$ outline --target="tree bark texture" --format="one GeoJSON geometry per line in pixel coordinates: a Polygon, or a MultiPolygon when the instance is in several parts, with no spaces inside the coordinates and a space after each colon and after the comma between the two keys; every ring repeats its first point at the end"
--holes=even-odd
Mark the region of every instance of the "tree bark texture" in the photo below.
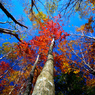
{"type": "Polygon", "coordinates": [[[54,37],[49,48],[48,57],[46,62],[44,66],[42,71],[38,77],[33,91],[32,95],[55,95],[55,91],[54,78],[54,73],[53,75],[54,71],[53,68],[54,70],[54,61],[52,53],[53,49],[54,41],[54,37]]]}

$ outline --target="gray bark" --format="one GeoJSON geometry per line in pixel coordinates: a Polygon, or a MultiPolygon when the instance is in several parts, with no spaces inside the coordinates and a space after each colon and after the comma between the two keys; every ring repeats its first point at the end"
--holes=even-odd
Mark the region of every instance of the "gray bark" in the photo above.
{"type": "Polygon", "coordinates": [[[53,39],[49,48],[48,57],[46,62],[44,66],[42,71],[38,77],[33,91],[32,95],[55,95],[55,91],[54,78],[54,73],[53,75],[54,71],[53,68],[54,70],[54,61],[52,53],[53,49],[54,41],[54,39],[53,39]]]}
{"type": "Polygon", "coordinates": [[[26,89],[23,95],[30,95],[31,87],[32,89],[32,84],[34,73],[36,67],[36,63],[37,64],[39,59],[39,55],[38,55],[33,67],[30,73],[30,75],[26,89]]]}

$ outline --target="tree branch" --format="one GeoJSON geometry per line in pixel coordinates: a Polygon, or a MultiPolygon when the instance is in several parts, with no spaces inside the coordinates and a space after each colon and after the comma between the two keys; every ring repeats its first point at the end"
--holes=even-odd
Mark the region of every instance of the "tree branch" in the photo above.
{"type": "MultiPolygon", "coordinates": [[[[12,32],[14,31],[12,30],[0,28],[0,33],[4,33],[9,34],[14,36],[21,42],[22,42],[18,36],[18,34],[12,32]]],[[[16,32],[18,32],[17,30],[16,32]]]]}
{"type": "Polygon", "coordinates": [[[0,7],[2,10],[7,16],[8,17],[10,18],[17,24],[28,29],[28,27],[18,22],[10,13],[6,10],[2,4],[3,3],[0,3],[0,7]]]}
{"type": "Polygon", "coordinates": [[[9,52],[1,57],[0,56],[0,60],[9,55],[12,51],[9,51],[9,52]]]}
{"type": "Polygon", "coordinates": [[[31,1],[31,9],[29,9],[33,12],[34,1],[32,0],[31,1]]]}
{"type": "Polygon", "coordinates": [[[32,86],[32,82],[34,74],[35,69],[37,64],[39,60],[39,55],[38,55],[33,67],[30,73],[30,77],[29,78],[26,89],[23,95],[30,95],[30,93],[32,86]]]}
{"type": "Polygon", "coordinates": [[[79,34],[71,34],[69,35],[76,36],[87,37],[87,38],[94,39],[95,41],[95,37],[88,36],[79,34]]]}
{"type": "MultiPolygon", "coordinates": [[[[74,50],[70,47],[70,48],[75,55],[81,60],[82,60],[82,62],[90,69],[85,68],[85,66],[83,66],[84,69],[88,71],[92,74],[95,75],[95,70],[92,68],[91,68],[89,64],[87,64],[84,58],[84,55],[82,53],[82,58],[78,56],[74,50]]],[[[82,51],[82,49],[80,48],[81,53],[82,51]]]]}
{"type": "Polygon", "coordinates": [[[0,22],[0,24],[12,23],[12,22],[7,21],[5,22],[0,22]]]}

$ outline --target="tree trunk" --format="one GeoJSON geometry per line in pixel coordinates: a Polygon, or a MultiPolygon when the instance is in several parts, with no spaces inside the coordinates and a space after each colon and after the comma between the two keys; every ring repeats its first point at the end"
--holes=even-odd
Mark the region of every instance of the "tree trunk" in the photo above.
{"type": "Polygon", "coordinates": [[[32,84],[34,73],[36,67],[36,63],[37,64],[39,59],[39,55],[38,55],[33,67],[30,73],[30,75],[26,89],[23,95],[30,95],[31,87],[32,89],[32,84]]]}
{"type": "Polygon", "coordinates": [[[32,95],[55,95],[55,91],[54,78],[54,73],[53,75],[54,71],[53,73],[54,69],[53,71],[54,67],[54,61],[52,53],[53,49],[54,41],[54,37],[49,48],[48,57],[46,62],[44,66],[42,71],[38,77],[33,91],[32,95]]]}

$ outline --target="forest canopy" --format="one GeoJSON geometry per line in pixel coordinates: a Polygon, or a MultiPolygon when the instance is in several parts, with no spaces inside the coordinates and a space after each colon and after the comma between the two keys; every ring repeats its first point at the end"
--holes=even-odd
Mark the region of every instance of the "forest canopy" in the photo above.
{"type": "Polygon", "coordinates": [[[95,0],[0,0],[0,95],[94,95],[95,82],[95,0]]]}

